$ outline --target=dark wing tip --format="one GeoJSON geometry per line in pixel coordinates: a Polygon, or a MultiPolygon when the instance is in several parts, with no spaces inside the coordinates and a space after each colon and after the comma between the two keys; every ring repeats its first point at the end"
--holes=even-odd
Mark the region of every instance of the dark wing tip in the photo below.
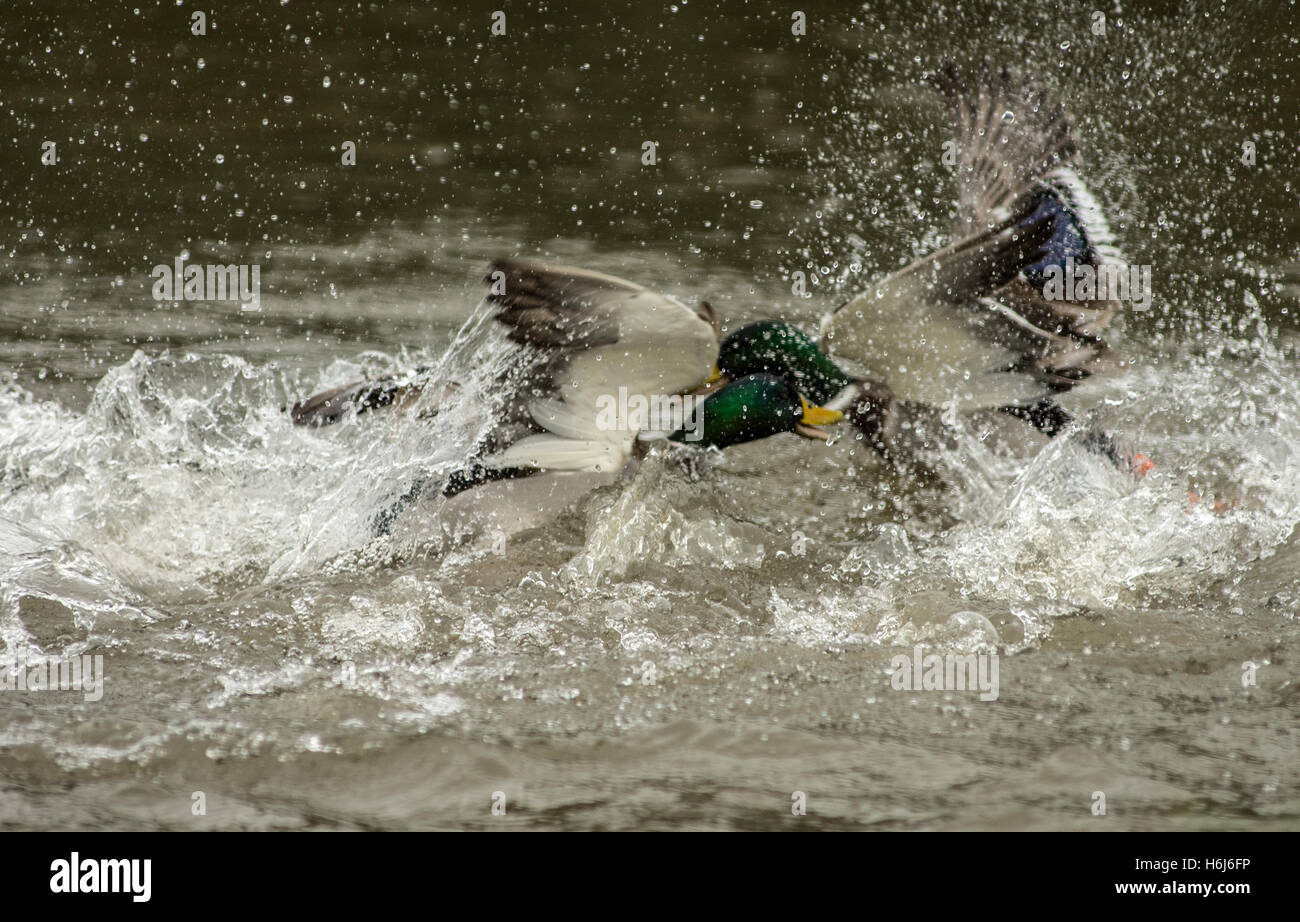
{"type": "Polygon", "coordinates": [[[485,299],[495,307],[493,319],[509,328],[508,339],[518,344],[550,348],[589,347],[617,341],[617,329],[599,309],[602,294],[620,281],[583,270],[551,265],[538,261],[513,257],[494,259],[484,280],[489,289],[485,299]]]}

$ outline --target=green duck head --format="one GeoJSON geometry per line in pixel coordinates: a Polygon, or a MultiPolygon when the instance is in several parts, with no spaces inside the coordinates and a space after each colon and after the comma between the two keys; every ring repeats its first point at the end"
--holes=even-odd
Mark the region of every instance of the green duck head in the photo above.
{"type": "Polygon", "coordinates": [[[708,395],[694,410],[692,427],[683,427],[668,435],[669,440],[720,448],[785,432],[794,432],[805,437],[826,440],[828,435],[820,426],[832,424],[844,418],[842,413],[811,404],[789,383],[775,374],[749,374],[708,395]]]}
{"type": "Polygon", "coordinates": [[[718,371],[732,381],[756,374],[774,375],[783,379],[817,405],[824,404],[853,383],[854,379],[839,369],[821,350],[811,338],[788,324],[771,321],[762,321],[746,325],[729,334],[719,347],[718,371]]]}

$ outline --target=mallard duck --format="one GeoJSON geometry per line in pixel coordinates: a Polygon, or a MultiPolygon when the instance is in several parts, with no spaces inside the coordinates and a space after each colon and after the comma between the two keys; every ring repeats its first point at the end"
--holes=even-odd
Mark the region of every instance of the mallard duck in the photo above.
{"type": "Polygon", "coordinates": [[[821,426],[840,421],[842,413],[817,407],[800,394],[795,383],[773,375],[734,376],[720,388],[718,320],[708,301],[693,310],[677,300],[616,277],[581,269],[511,259],[496,261],[489,273],[489,302],[497,308],[494,319],[509,328],[508,339],[544,353],[544,370],[531,376],[529,387],[545,394],[529,401],[529,415],[544,431],[526,436],[490,457],[493,464],[511,466],[520,463],[551,470],[602,468],[620,465],[634,454],[634,443],[663,438],[720,447],[787,432],[824,440],[828,436],[821,426]],[[681,403],[675,425],[654,427],[644,414],[626,410],[619,395],[643,396],[645,404],[682,394],[699,402],[692,413],[681,403]]]}
{"type": "MultiPolygon", "coordinates": [[[[1066,429],[1073,420],[1055,398],[1093,375],[1123,366],[1101,333],[1122,305],[1111,285],[1099,282],[1089,298],[1045,296],[1044,286],[1067,270],[1088,267],[1099,280],[1125,265],[1104,215],[1080,176],[1077,146],[1062,104],[1016,81],[1008,70],[984,66],[967,81],[951,65],[931,81],[946,97],[960,154],[957,166],[959,217],[954,243],[881,280],[822,319],[820,343],[786,323],[763,321],[736,330],[722,343],[718,366],[731,376],[775,373],[824,408],[843,410],[871,446],[894,461],[914,461],[954,440],[944,412],[950,407],[1019,450],[1031,450],[1066,429]],[[859,369],[850,375],[828,352],[859,369]]],[[[1153,465],[1145,456],[1125,454],[1108,434],[1090,427],[1081,438],[1085,448],[1140,476],[1153,465]]]]}
{"type": "MultiPolygon", "coordinates": [[[[823,318],[822,346],[841,359],[863,363],[877,374],[847,413],[886,452],[906,434],[899,424],[901,407],[955,408],[962,412],[994,411],[1022,421],[1050,438],[1064,429],[1072,419],[1053,397],[1094,375],[1123,366],[1101,334],[1122,305],[1110,286],[1098,285],[1087,299],[1044,296],[1044,283],[1068,269],[1087,267],[1100,278],[1125,265],[1105,217],[1081,178],[1078,150],[1070,122],[1060,101],[1014,78],[1008,69],[983,66],[968,80],[951,65],[931,80],[944,96],[951,116],[958,153],[956,168],[959,214],[952,244],[887,277],[823,318]]],[[[1110,438],[1091,439],[1102,453],[1115,453],[1110,438]]]]}
{"type": "MultiPolygon", "coordinates": [[[[951,66],[933,80],[948,102],[961,155],[957,166],[960,212],[954,243],[883,279],[823,319],[820,344],[789,324],[764,320],[735,330],[721,345],[718,363],[725,378],[774,373],[825,409],[843,410],[872,446],[894,460],[915,459],[953,439],[943,414],[950,407],[990,428],[1014,430],[1003,439],[1033,445],[1063,432],[1072,419],[1053,397],[1095,374],[1122,365],[1100,334],[1120,306],[1112,291],[1099,286],[1091,300],[1046,298],[1042,287],[1054,268],[1090,267],[1102,278],[1102,268],[1124,265],[1105,218],[1079,175],[1077,148],[1063,107],[1040,92],[1020,86],[1005,68],[995,71],[985,66],[972,81],[963,81],[951,66]],[[858,366],[852,375],[827,353],[858,366]]],[[[1123,455],[1106,433],[1088,431],[1083,445],[1122,466],[1149,467],[1144,457],[1123,455]]]]}
{"type": "MultiPolygon", "coordinates": [[[[466,465],[439,482],[439,493],[448,498],[489,483],[549,475],[586,474],[585,483],[605,482],[657,439],[719,448],[787,432],[827,440],[826,426],[842,420],[843,412],[820,407],[799,392],[797,380],[762,372],[724,377],[719,368],[719,335],[715,311],[704,301],[697,309],[629,281],[589,270],[516,259],[500,259],[492,264],[487,277],[493,319],[507,328],[507,338],[522,347],[523,364],[498,384],[507,391],[492,429],[473,449],[466,465]]],[[[326,425],[350,411],[362,412],[409,403],[431,386],[417,374],[375,382],[358,382],[315,395],[293,406],[292,419],[299,425],[326,425]]],[[[386,531],[398,514],[432,487],[429,481],[419,481],[376,519],[376,530],[386,531]]],[[[439,390],[434,399],[423,402],[434,409],[456,389],[448,382],[434,382],[439,390]]],[[[568,487],[540,487],[571,501],[568,487]]]]}

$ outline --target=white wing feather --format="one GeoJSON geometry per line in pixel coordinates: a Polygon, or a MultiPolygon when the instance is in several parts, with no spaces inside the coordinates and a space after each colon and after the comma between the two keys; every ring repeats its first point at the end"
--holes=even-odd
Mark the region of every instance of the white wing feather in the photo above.
{"type": "Polygon", "coordinates": [[[530,343],[558,339],[566,323],[581,329],[600,329],[602,339],[614,342],[575,348],[562,344],[556,347],[570,354],[553,378],[555,396],[530,402],[529,414],[548,434],[527,437],[487,460],[495,466],[530,466],[561,470],[612,470],[632,458],[639,422],[610,413],[609,406],[625,406],[629,397],[638,396],[649,401],[695,388],[707,378],[717,358],[717,335],[712,325],[679,301],[620,279],[569,267],[509,263],[540,281],[530,305],[550,301],[544,321],[552,324],[531,335],[530,343]]]}

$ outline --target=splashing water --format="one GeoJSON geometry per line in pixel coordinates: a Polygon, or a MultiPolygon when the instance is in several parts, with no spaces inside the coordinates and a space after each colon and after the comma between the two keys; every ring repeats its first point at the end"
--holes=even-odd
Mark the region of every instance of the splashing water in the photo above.
{"type": "MultiPolygon", "coordinates": [[[[105,656],[105,696],[0,692],[0,826],[23,828],[719,828],[1098,828],[1088,795],[1109,792],[1108,829],[1295,829],[1300,822],[1295,662],[1300,661],[1300,376],[1296,336],[1295,109],[1288,23],[1239,20],[1216,4],[1111,23],[1104,42],[1050,8],[884,4],[824,21],[831,43],[776,41],[767,12],[720,20],[694,3],[678,10],[681,34],[620,12],[622,25],[663,33],[662,48],[608,56],[608,29],[562,28],[519,44],[507,73],[466,42],[428,56],[428,30],[409,29],[386,7],[337,37],[357,61],[380,60],[367,37],[383,26],[385,67],[303,83],[273,68],[238,71],[251,92],[294,95],[292,113],[247,126],[234,89],[211,100],[228,131],[221,168],[185,159],[209,125],[154,124],[127,158],[113,152],[65,188],[33,184],[2,196],[16,218],[0,309],[0,651],[105,656]],[[410,507],[393,536],[374,537],[373,518],[421,479],[445,477],[481,439],[517,359],[473,302],[480,268],[496,253],[544,254],[717,305],[728,326],[779,315],[807,325],[872,279],[944,243],[953,208],[941,108],[919,79],[942,58],[1006,57],[1007,50],[1064,95],[1080,129],[1085,174],[1133,261],[1157,266],[1155,304],[1115,332],[1130,369],[1075,398],[1076,427],[1027,458],[966,420],[929,477],[895,472],[849,433],[831,447],[784,436],[710,455],[665,450],[497,549],[447,535],[438,498],[410,507]],[[216,304],[175,310],[149,302],[142,271],[182,250],[263,262],[263,314],[255,321],[216,304]],[[417,367],[460,387],[402,413],[368,413],[319,430],[293,427],[285,407],[316,390],[417,367]],[[895,655],[932,651],[1001,656],[999,698],[893,687],[895,655]],[[364,120],[363,169],[340,171],[331,146],[358,126],[308,118],[324,94],[364,120]],[[1085,450],[1086,428],[1103,429],[1157,465],[1139,480],[1085,450]],[[663,157],[652,171],[638,157],[653,122],[663,157]],[[809,792],[809,815],[790,817],[789,791],[809,792]],[[251,157],[267,165],[251,188],[237,181],[251,157]],[[198,819],[188,809],[198,789],[218,808],[198,819]],[[507,793],[509,817],[489,815],[494,791],[507,793]],[[793,270],[809,274],[808,299],[791,292],[793,270]],[[294,157],[297,149],[331,152],[328,165],[294,157]],[[1240,162],[1243,140],[1259,146],[1255,169],[1240,162]],[[147,192],[128,207],[120,188],[147,192]]],[[[132,122],[129,112],[26,109],[33,125],[100,138],[98,120],[132,122]]],[[[166,48],[121,81],[172,78],[166,48]]],[[[29,83],[11,88],[13,102],[64,95],[29,83]]],[[[228,70],[214,52],[204,77],[228,70]]]]}

